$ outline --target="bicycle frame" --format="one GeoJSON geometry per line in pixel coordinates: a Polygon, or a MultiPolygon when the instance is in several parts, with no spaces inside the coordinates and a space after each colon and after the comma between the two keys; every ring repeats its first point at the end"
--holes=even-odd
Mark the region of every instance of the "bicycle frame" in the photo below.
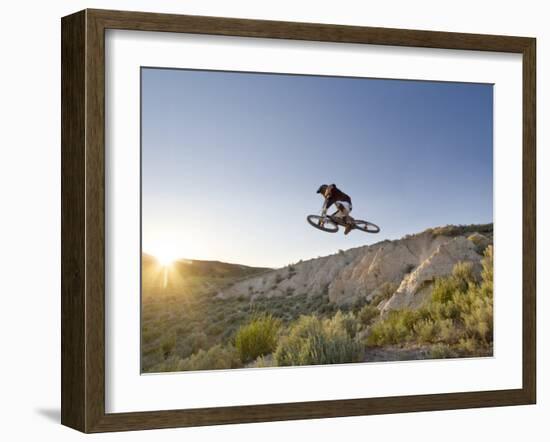
{"type": "Polygon", "coordinates": [[[330,215],[327,214],[327,208],[323,207],[323,208],[320,215],[324,218],[327,218],[334,223],[340,226],[346,226],[346,224],[341,218],[330,215]]]}

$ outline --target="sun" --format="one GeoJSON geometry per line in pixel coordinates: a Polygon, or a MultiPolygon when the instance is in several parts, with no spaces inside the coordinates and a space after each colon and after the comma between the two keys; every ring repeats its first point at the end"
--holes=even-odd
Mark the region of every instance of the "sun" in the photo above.
{"type": "Polygon", "coordinates": [[[161,255],[156,257],[160,265],[164,267],[166,267],[172,265],[175,259],[168,256],[161,255]]]}
{"type": "Polygon", "coordinates": [[[163,267],[168,267],[172,265],[178,258],[178,257],[174,251],[167,248],[162,248],[156,251],[152,254],[157,260],[159,264],[163,267]]]}

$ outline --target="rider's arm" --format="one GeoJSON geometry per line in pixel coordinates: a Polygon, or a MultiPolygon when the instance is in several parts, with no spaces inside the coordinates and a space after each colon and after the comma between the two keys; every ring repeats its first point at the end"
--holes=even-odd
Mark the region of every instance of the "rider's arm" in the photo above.
{"type": "Polygon", "coordinates": [[[323,217],[326,213],[327,209],[327,203],[328,201],[326,197],[324,200],[324,201],[322,209],[322,211],[323,217]]]}
{"type": "Polygon", "coordinates": [[[334,202],[331,198],[327,197],[326,196],[324,201],[323,208],[323,214],[326,214],[326,212],[334,203],[334,202]]]}

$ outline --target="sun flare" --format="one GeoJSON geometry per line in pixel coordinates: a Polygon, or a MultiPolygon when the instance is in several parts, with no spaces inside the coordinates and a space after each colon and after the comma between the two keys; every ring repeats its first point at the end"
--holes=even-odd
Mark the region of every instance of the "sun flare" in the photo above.
{"type": "Polygon", "coordinates": [[[172,250],[166,248],[164,249],[159,249],[152,253],[162,267],[168,267],[172,265],[178,258],[177,254],[172,250]]]}

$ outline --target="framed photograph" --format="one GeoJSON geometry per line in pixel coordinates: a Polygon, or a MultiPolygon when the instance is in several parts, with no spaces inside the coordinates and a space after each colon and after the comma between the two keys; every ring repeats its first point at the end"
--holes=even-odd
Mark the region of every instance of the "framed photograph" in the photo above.
{"type": "Polygon", "coordinates": [[[98,10],[87,10],[62,18],[62,423],[84,433],[528,404],[536,401],[535,289],[536,273],[535,42],[534,38],[98,10]]]}

